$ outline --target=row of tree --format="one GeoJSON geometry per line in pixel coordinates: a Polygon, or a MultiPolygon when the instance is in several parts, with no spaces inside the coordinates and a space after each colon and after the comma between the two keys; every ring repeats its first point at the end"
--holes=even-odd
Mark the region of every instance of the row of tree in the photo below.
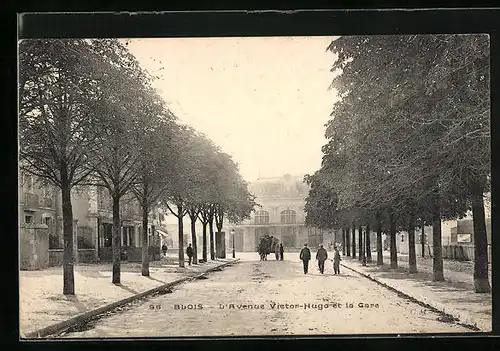
{"type": "Polygon", "coordinates": [[[113,250],[113,283],[120,283],[120,200],[133,193],[142,208],[142,234],[143,262],[142,275],[149,276],[148,233],[148,216],[156,206],[166,206],[179,220],[179,265],[184,268],[183,235],[183,219],[186,214],[190,216],[195,254],[197,250],[195,223],[198,218],[203,224],[203,258],[207,257],[207,226],[210,226],[210,254],[214,260],[213,225],[221,232],[224,218],[236,223],[249,216],[255,202],[231,157],[224,153],[205,136],[189,127],[179,123],[152,86],[154,78],[144,71],[123,42],[116,40],[71,39],[67,40],[23,40],[19,46],[19,117],[20,163],[22,170],[30,173],[61,189],[62,196],[64,249],[63,270],[63,294],[74,294],[73,218],[71,192],[75,186],[98,186],[107,189],[112,200],[113,224],[112,246],[113,250]]]}
{"type": "MultiPolygon", "coordinates": [[[[485,35],[405,35],[401,36],[362,36],[342,37],[332,42],[327,49],[338,56],[332,68],[334,78],[331,87],[336,89],[340,98],[334,105],[330,120],[326,126],[327,143],[324,147],[321,169],[304,179],[312,186],[306,205],[306,223],[324,228],[342,228],[347,241],[354,238],[354,229],[364,225],[375,229],[378,235],[377,246],[381,244],[381,233],[385,232],[390,236],[391,268],[397,268],[396,233],[402,229],[408,232],[410,272],[416,272],[415,239],[415,228],[432,224],[433,278],[437,281],[444,281],[441,236],[441,220],[463,218],[471,209],[473,214],[475,255],[474,282],[476,292],[489,292],[487,244],[484,204],[484,194],[490,190],[490,139],[489,38],[485,35]]],[[[376,263],[382,264],[381,249],[376,263]]],[[[354,255],[356,245],[350,245],[354,255]]]]}

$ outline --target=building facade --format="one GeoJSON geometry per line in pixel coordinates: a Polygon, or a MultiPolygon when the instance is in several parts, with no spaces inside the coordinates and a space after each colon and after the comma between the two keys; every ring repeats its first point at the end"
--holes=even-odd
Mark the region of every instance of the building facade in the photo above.
{"type": "MultiPolygon", "coordinates": [[[[86,263],[112,260],[112,202],[107,190],[102,188],[85,186],[86,187],[75,187],[72,191],[71,195],[73,215],[73,247],[76,263],[86,263]]],[[[20,235],[26,235],[24,228],[42,225],[48,228],[48,248],[49,266],[62,265],[64,243],[63,236],[62,196],[61,191],[33,176],[19,172],[19,213],[20,235]]],[[[123,260],[138,261],[142,260],[142,214],[140,205],[130,194],[122,199],[120,205],[120,231],[123,260]]],[[[151,259],[159,259],[160,245],[169,241],[169,235],[165,227],[165,217],[160,208],[155,210],[150,213],[148,225],[148,243],[151,259]]],[[[21,245],[21,250],[26,251],[21,245]]]]}
{"type": "MultiPolygon", "coordinates": [[[[311,227],[305,227],[305,201],[309,191],[309,186],[303,182],[303,177],[286,174],[282,177],[260,178],[249,184],[249,191],[256,196],[256,202],[261,206],[252,213],[251,218],[232,228],[235,232],[234,237],[236,251],[256,251],[260,238],[266,234],[276,237],[286,249],[293,250],[301,248],[306,243],[312,247],[316,247],[320,244],[327,244],[335,241],[335,232],[311,227]]],[[[229,246],[233,245],[231,235],[229,241],[229,246]]]]}
{"type": "Polygon", "coordinates": [[[56,235],[57,225],[57,209],[58,203],[57,192],[52,186],[44,184],[38,180],[35,176],[20,172],[19,197],[19,207],[20,217],[19,215],[20,224],[44,224],[48,226],[49,232],[52,236],[56,235]]]}

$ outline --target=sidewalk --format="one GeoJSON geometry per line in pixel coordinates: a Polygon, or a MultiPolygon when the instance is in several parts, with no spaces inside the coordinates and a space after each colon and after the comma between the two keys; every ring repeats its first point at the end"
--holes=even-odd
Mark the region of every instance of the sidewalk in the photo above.
{"type": "Polygon", "coordinates": [[[389,269],[390,260],[384,251],[384,266],[376,266],[376,254],[371,256],[374,262],[363,267],[358,258],[354,259],[343,257],[342,265],[367,276],[371,279],[383,284],[428,305],[454,317],[464,324],[475,326],[483,332],[490,332],[492,328],[492,294],[478,294],[474,292],[473,278],[471,268],[471,263],[444,260],[444,268],[445,282],[432,282],[432,259],[417,258],[417,265],[418,273],[408,274],[408,256],[398,254],[398,269],[389,269]]]}
{"type": "Polygon", "coordinates": [[[141,262],[121,263],[121,285],[111,284],[112,272],[112,264],[84,264],[76,265],[74,270],[75,290],[75,296],[66,296],[62,294],[63,280],[62,267],[53,267],[38,271],[20,271],[20,331],[22,336],[69,319],[76,316],[164,285],[185,277],[192,277],[225,263],[232,262],[232,258],[220,259],[190,266],[186,263],[186,268],[178,268],[178,262],[173,253],[161,261],[150,262],[150,277],[141,276],[141,262]]]}

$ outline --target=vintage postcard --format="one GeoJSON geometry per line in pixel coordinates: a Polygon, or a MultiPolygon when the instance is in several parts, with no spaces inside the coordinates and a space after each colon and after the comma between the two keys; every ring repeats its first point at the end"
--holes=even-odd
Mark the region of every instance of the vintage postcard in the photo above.
{"type": "Polygon", "coordinates": [[[490,42],[488,34],[425,34],[417,35],[77,39],[24,39],[19,41],[19,314],[21,339],[38,339],[239,336],[298,336],[471,333],[492,331],[491,258],[490,42]]]}

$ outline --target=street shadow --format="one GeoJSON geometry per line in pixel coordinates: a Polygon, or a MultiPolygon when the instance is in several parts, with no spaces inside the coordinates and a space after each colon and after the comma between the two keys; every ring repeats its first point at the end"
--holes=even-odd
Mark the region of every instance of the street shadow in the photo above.
{"type": "Polygon", "coordinates": [[[335,278],[346,278],[359,279],[361,278],[353,275],[350,275],[345,273],[341,273],[336,275],[334,274],[329,274],[328,276],[335,278]]]}
{"type": "Polygon", "coordinates": [[[85,277],[94,278],[105,278],[108,277],[101,272],[103,271],[89,270],[79,270],[78,273],[83,276],[85,277]]]}
{"type": "Polygon", "coordinates": [[[320,276],[336,278],[345,278],[360,279],[359,277],[352,275],[344,273],[342,273],[338,275],[336,275],[332,273],[327,273],[323,274],[317,273],[307,273],[307,274],[303,276],[320,276]]]}
{"type": "Polygon", "coordinates": [[[451,295],[448,297],[443,298],[443,302],[446,303],[452,302],[453,303],[479,303],[483,304],[489,308],[480,313],[486,313],[491,314],[491,295],[487,294],[476,294],[472,295],[472,292],[470,296],[463,297],[455,296],[451,295]]]}
{"type": "Polygon", "coordinates": [[[140,293],[136,291],[129,287],[122,284],[123,283],[119,283],[117,284],[113,284],[115,285],[135,295],[135,294],[139,294],[140,293]]]}
{"type": "MultiPolygon", "coordinates": [[[[59,304],[60,304],[57,315],[65,315],[73,313],[67,311],[71,311],[67,307],[67,302],[70,302],[77,310],[80,313],[88,311],[88,308],[78,299],[77,295],[53,295],[46,298],[59,304]]],[[[39,312],[42,313],[47,313],[45,312],[39,312]]],[[[92,305],[92,302],[89,304],[92,305]]]]}
{"type": "MultiPolygon", "coordinates": [[[[406,280],[415,282],[417,286],[430,288],[436,292],[444,292],[448,293],[470,291],[474,290],[473,282],[467,282],[447,279],[444,281],[433,281],[434,276],[432,272],[423,270],[416,273],[410,273],[407,267],[399,267],[395,269],[391,269],[389,265],[385,265],[383,266],[374,266],[365,268],[364,272],[383,279],[402,280],[406,280]]],[[[446,271],[445,274],[445,279],[446,277],[446,271]]]]}
{"type": "Polygon", "coordinates": [[[74,296],[68,296],[68,300],[71,301],[78,311],[80,313],[86,312],[88,310],[83,303],[81,303],[76,295],[74,296]]]}
{"type": "Polygon", "coordinates": [[[148,279],[156,281],[160,283],[165,284],[165,281],[160,280],[152,277],[151,276],[148,276],[144,278],[148,278],[148,279]]]}
{"type": "Polygon", "coordinates": [[[62,267],[50,267],[45,269],[39,270],[20,270],[19,273],[20,277],[36,277],[57,276],[62,276],[63,272],[62,267]]]}

